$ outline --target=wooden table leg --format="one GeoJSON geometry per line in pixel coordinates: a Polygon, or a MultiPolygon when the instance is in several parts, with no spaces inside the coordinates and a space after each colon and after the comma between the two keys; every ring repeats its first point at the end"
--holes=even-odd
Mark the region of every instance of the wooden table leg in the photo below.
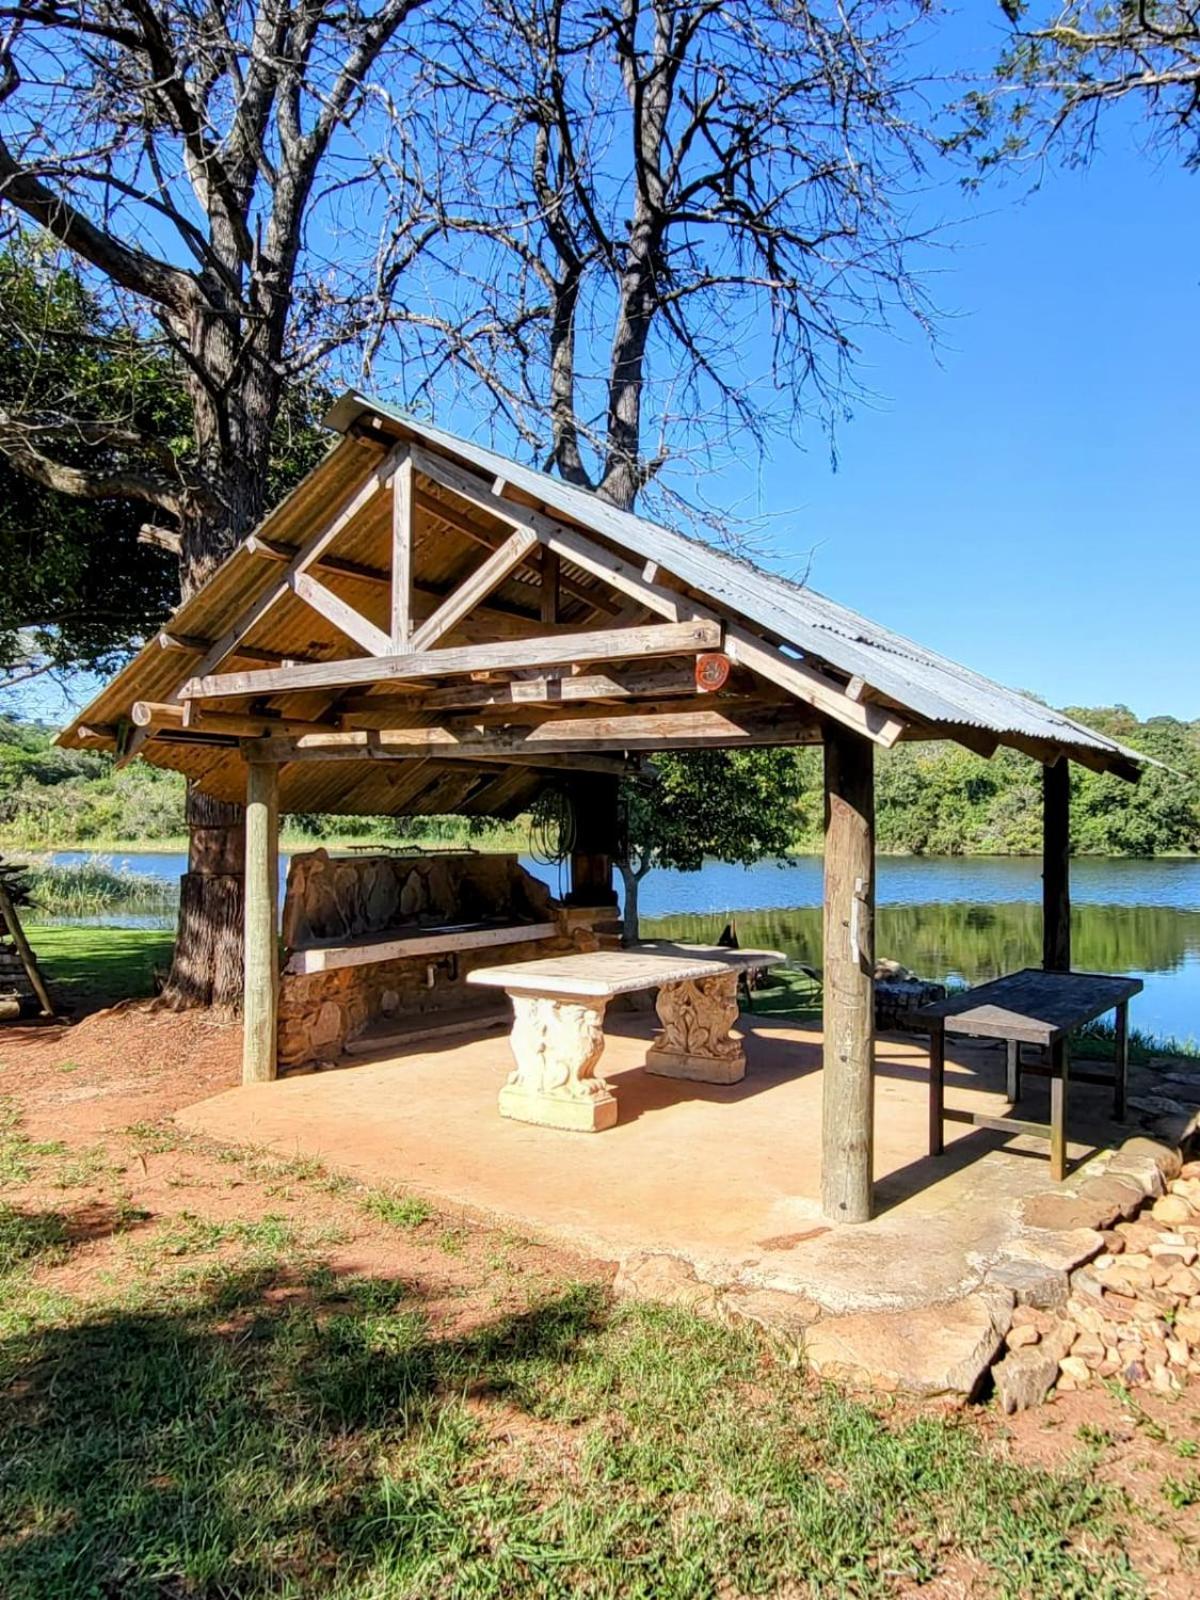
{"type": "Polygon", "coordinates": [[[1125,1116],[1128,1066],[1128,1001],[1116,1006],[1115,1019],[1115,1048],[1113,1112],[1115,1121],[1123,1121],[1125,1116]]]}
{"type": "Polygon", "coordinates": [[[1051,1129],[1050,1152],[1052,1181],[1063,1182],[1067,1171],[1067,1124],[1069,1093],[1069,1050],[1067,1041],[1063,1039],[1055,1042],[1050,1048],[1050,1095],[1051,1129]]]}
{"type": "Polygon", "coordinates": [[[1010,1103],[1017,1104],[1021,1095],[1021,1076],[1020,1043],[1014,1039],[1006,1041],[1007,1097],[1010,1103]]]}
{"type": "Polygon", "coordinates": [[[929,1133],[929,1154],[935,1156],[942,1154],[944,1146],[944,1081],[945,1037],[943,1028],[936,1024],[930,1032],[929,1133]]]}

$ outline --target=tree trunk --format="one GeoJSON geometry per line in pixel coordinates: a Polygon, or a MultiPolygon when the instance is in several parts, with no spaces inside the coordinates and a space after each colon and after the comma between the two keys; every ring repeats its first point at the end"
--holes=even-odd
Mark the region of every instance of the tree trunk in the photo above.
{"type": "MultiPolygon", "coordinates": [[[[243,806],[210,798],[188,783],[186,814],[189,832],[189,869],[181,878],[180,908],[171,969],[161,1003],[175,1010],[209,1006],[225,1017],[239,1015],[242,1007],[245,819],[243,806]]],[[[198,450],[205,488],[181,517],[180,598],[187,599],[201,586],[260,517],[264,508],[271,429],[279,396],[278,379],[263,374],[262,362],[252,362],[249,372],[219,413],[210,396],[198,382],[191,387],[198,450]]],[[[193,334],[211,366],[223,335],[204,327],[193,334]]]]}
{"type": "Polygon", "coordinates": [[[640,936],[639,901],[640,882],[645,871],[634,871],[626,861],[622,860],[618,862],[622,878],[624,893],[623,899],[622,936],[623,943],[627,945],[637,944],[640,936]]]}
{"type": "Polygon", "coordinates": [[[171,971],[160,1003],[173,1010],[208,1006],[227,1017],[240,1013],[242,994],[242,941],[245,828],[244,807],[211,798],[189,784],[187,799],[189,838],[189,869],[182,877],[177,935],[171,971]]]}

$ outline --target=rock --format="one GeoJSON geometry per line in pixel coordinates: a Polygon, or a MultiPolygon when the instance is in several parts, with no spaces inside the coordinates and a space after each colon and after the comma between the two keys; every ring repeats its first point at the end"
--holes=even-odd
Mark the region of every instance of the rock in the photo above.
{"type": "Polygon", "coordinates": [[[1091,1366],[1097,1364],[1105,1358],[1105,1347],[1101,1338],[1094,1334],[1088,1333],[1082,1333],[1072,1344],[1070,1354],[1083,1360],[1091,1366]]]}
{"type": "Polygon", "coordinates": [[[1126,1247],[1125,1234],[1116,1230],[1104,1230],[1102,1235],[1107,1253],[1112,1256],[1122,1253],[1126,1247]]]}
{"type": "Polygon", "coordinates": [[[1060,1363],[1060,1370],[1078,1386],[1082,1387],[1090,1382],[1092,1374],[1086,1362],[1083,1358],[1068,1354],[1060,1363]]]}
{"type": "Polygon", "coordinates": [[[1067,1302],[1069,1307],[1073,1302],[1077,1304],[1086,1303],[1098,1304],[1102,1302],[1105,1289],[1110,1286],[1112,1281],[1109,1276],[1110,1269],[1101,1269],[1093,1263],[1092,1267],[1080,1267],[1070,1277],[1070,1295],[1067,1302]]]}
{"type": "Polygon", "coordinates": [[[677,1257],[652,1253],[640,1253],[628,1257],[621,1265],[614,1282],[614,1292],[620,1296],[687,1308],[703,1315],[717,1315],[719,1292],[711,1285],[698,1280],[690,1264],[677,1257]]]}
{"type": "Polygon", "coordinates": [[[1054,1384],[1058,1373],[1058,1362],[1054,1355],[1038,1347],[1011,1350],[992,1370],[998,1400],[1004,1414],[1011,1414],[1042,1404],[1054,1384]]]}
{"type": "Polygon", "coordinates": [[[1137,1185],[1144,1196],[1156,1197],[1164,1193],[1166,1181],[1156,1161],[1150,1155],[1121,1151],[1116,1154],[1108,1164],[1107,1175],[1127,1178],[1137,1185]]]}
{"type": "Polygon", "coordinates": [[[1189,1178],[1200,1178],[1200,1160],[1190,1160],[1182,1165],[1179,1176],[1189,1178]]]}
{"type": "Polygon", "coordinates": [[[1015,1349],[1037,1345],[1040,1341],[1041,1335],[1037,1327],[1030,1324],[1022,1324],[1011,1327],[1006,1337],[1006,1342],[1009,1349],[1015,1349]]]}
{"type": "Polygon", "coordinates": [[[1068,1292],[1068,1279],[1066,1271],[1060,1268],[1030,1260],[1006,1257],[999,1260],[989,1269],[987,1280],[1009,1291],[1018,1307],[1029,1306],[1047,1309],[1059,1306],[1065,1302],[1068,1292]]]}
{"type": "Polygon", "coordinates": [[[951,1303],[907,1310],[825,1316],[804,1332],[804,1351],[809,1368],[819,1376],[867,1384],[890,1391],[898,1390],[928,1397],[943,1396],[969,1400],[975,1393],[1002,1344],[991,1304],[983,1294],[971,1294],[951,1303]]]}
{"type": "Polygon", "coordinates": [[[1152,1261],[1166,1263],[1170,1268],[1189,1267],[1197,1260],[1197,1252],[1195,1248],[1185,1243],[1177,1244],[1172,1243],[1151,1247],[1152,1261]]]}
{"type": "Polygon", "coordinates": [[[737,1287],[727,1291],[721,1296],[720,1309],[722,1316],[734,1321],[749,1321],[770,1334],[793,1339],[821,1315],[821,1306],[802,1295],[769,1288],[737,1287]]]}
{"type": "Polygon", "coordinates": [[[1059,1361],[1069,1352],[1080,1331],[1072,1321],[1064,1319],[1060,1321],[1048,1332],[1042,1333],[1041,1345],[1059,1361]]]}
{"type": "Polygon", "coordinates": [[[1110,1220],[1120,1216],[1127,1219],[1133,1217],[1142,1205],[1146,1192],[1140,1183],[1131,1177],[1112,1173],[1110,1168],[1109,1173],[1087,1179],[1080,1187],[1080,1199],[1097,1208],[1097,1222],[1110,1220]]]}
{"type": "Polygon", "coordinates": [[[1136,1136],[1122,1144],[1118,1158],[1122,1160],[1129,1156],[1146,1156],[1154,1162],[1166,1182],[1180,1175],[1182,1163],[1178,1150],[1172,1146],[1157,1140],[1142,1136],[1136,1136]]]}
{"type": "Polygon", "coordinates": [[[1022,1260],[1069,1272],[1094,1258],[1103,1249],[1103,1239],[1100,1233],[1088,1227],[1062,1230],[1033,1229],[1012,1244],[1010,1258],[1022,1260]]]}
{"type": "Polygon", "coordinates": [[[1151,1380],[1153,1387],[1163,1393],[1172,1394],[1180,1392],[1182,1386],[1177,1376],[1166,1367],[1155,1367],[1151,1373],[1151,1380]]]}
{"type": "MultiPolygon", "coordinates": [[[[1080,1229],[1092,1230],[1105,1225],[1118,1214],[1118,1208],[1107,1201],[1089,1199],[1081,1192],[1078,1196],[1056,1192],[1048,1192],[1027,1197],[1021,1204],[1019,1214],[1023,1226],[1062,1233],[1080,1229]]],[[[1096,1240],[1096,1250],[1100,1248],[1101,1240],[1096,1240]]]]}
{"type": "Polygon", "coordinates": [[[1122,1370],[1122,1380],[1131,1388],[1145,1383],[1147,1379],[1147,1370],[1141,1362],[1136,1360],[1130,1360],[1122,1370]]]}
{"type": "Polygon", "coordinates": [[[1150,1247],[1161,1239],[1165,1230],[1163,1226],[1156,1222],[1144,1211],[1136,1221],[1119,1224],[1116,1231],[1124,1239],[1126,1251],[1148,1251],[1150,1247]]]}
{"type": "Polygon", "coordinates": [[[1186,1342],[1177,1338],[1168,1338],[1165,1342],[1169,1360],[1172,1364],[1185,1368],[1189,1361],[1189,1351],[1186,1342]]]}
{"type": "Polygon", "coordinates": [[[1106,1324],[1106,1319],[1099,1308],[1091,1305],[1080,1306],[1077,1311],[1068,1303],[1073,1321],[1080,1330],[1092,1334],[1099,1335],[1106,1324]]]}
{"type": "Polygon", "coordinates": [[[1118,1270],[1124,1272],[1149,1268],[1151,1264],[1152,1258],[1148,1253],[1130,1249],[1124,1254],[1119,1263],[1114,1263],[1118,1270]]]}
{"type": "Polygon", "coordinates": [[[1196,1210],[1183,1195],[1170,1193],[1153,1203],[1152,1214],[1156,1220],[1170,1224],[1188,1223],[1196,1214],[1196,1210]]]}
{"type": "Polygon", "coordinates": [[[1200,1208],[1200,1179],[1181,1176],[1169,1183],[1169,1193],[1183,1196],[1195,1207],[1200,1208]]]}

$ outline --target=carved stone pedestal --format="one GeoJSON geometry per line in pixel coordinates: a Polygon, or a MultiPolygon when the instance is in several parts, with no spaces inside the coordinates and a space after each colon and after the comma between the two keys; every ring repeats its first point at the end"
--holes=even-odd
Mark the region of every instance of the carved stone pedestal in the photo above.
{"type": "Polygon", "coordinates": [[[516,1066],[499,1095],[500,1114],[514,1119],[572,1131],[603,1131],[617,1122],[617,1101],[607,1083],[593,1074],[604,1047],[603,1023],[607,999],[561,998],[513,993],[514,1021],[509,1041],[516,1066]]]}
{"type": "Polygon", "coordinates": [[[665,985],[658,990],[656,1007],[661,1026],[646,1057],[646,1070],[652,1074],[717,1084],[733,1084],[745,1076],[746,1062],[741,1036],[730,1031],[738,1018],[737,972],[726,971],[706,979],[665,985]]]}

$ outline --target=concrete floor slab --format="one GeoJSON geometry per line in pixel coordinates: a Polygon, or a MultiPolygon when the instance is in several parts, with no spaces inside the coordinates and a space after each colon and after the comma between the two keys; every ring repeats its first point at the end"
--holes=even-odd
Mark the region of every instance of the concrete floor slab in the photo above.
{"type": "MultiPolygon", "coordinates": [[[[800,1292],[831,1313],[892,1309],[957,1298],[971,1292],[1020,1231],[1019,1201],[1051,1187],[1046,1143],[949,1123],[944,1157],[927,1157],[927,1052],[924,1039],[882,1038],[878,1044],[875,1164],[879,1213],[865,1226],[829,1225],[820,1214],[821,1038],[818,1031],[771,1018],[746,1023],[748,1071],[743,1082],[722,1088],[652,1076],[642,1070],[653,1019],[637,1015],[613,1017],[601,1070],[618,1095],[620,1121],[603,1134],[574,1134],[508,1121],[497,1114],[497,1093],[510,1068],[507,1040],[498,1032],[426,1044],[334,1070],[226,1092],[179,1113],[184,1126],[219,1140],[266,1146],[280,1154],[314,1156],[373,1185],[400,1185],[615,1259],[659,1251],[684,1257],[705,1280],[800,1292]]],[[[949,1052],[947,1103],[995,1115],[1005,1109],[1003,1048],[965,1043],[949,1052]]],[[[1108,1091],[1081,1085],[1073,1091],[1071,1156],[1082,1160],[1128,1133],[1107,1122],[1108,1091]]],[[[1021,1114],[1037,1121],[1046,1117],[1045,1083],[1032,1078],[1021,1114]]]]}

